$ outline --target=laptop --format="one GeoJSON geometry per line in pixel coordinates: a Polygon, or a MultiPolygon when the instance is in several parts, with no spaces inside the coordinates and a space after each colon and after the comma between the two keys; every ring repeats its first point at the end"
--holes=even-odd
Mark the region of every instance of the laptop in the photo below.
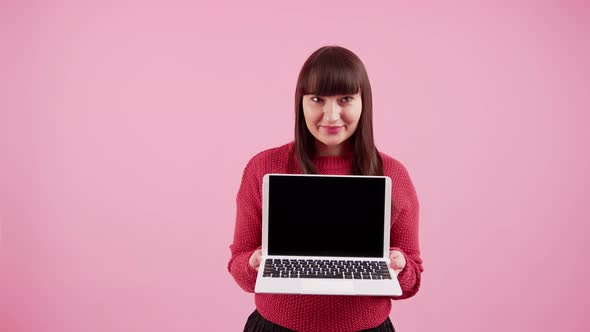
{"type": "Polygon", "coordinates": [[[384,176],[365,176],[282,174],[265,174],[263,181],[262,257],[257,277],[255,293],[264,293],[339,295],[392,296],[402,295],[402,291],[394,272],[389,266],[391,199],[391,178],[384,176]]]}

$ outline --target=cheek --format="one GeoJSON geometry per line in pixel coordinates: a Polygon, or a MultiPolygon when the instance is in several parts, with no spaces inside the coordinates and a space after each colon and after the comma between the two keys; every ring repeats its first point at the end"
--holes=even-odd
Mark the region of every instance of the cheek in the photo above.
{"type": "Polygon", "coordinates": [[[305,120],[308,125],[314,125],[318,122],[319,122],[321,118],[321,114],[320,113],[307,110],[308,111],[304,110],[304,112],[303,112],[305,120]]]}
{"type": "Polygon", "coordinates": [[[354,111],[348,112],[344,114],[344,119],[349,125],[350,126],[356,127],[357,123],[358,124],[361,114],[360,110],[356,111],[354,111]]]}

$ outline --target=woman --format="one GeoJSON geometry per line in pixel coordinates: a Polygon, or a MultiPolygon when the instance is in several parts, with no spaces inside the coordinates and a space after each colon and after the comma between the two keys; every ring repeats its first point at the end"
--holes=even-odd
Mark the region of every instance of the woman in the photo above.
{"type": "Polygon", "coordinates": [[[403,292],[400,297],[299,295],[283,294],[255,294],[256,309],[248,319],[244,331],[395,331],[389,317],[391,301],[408,298],[416,294],[420,286],[422,267],[419,248],[418,233],[419,206],[415,189],[405,168],[400,162],[377,150],[373,140],[371,87],[364,65],[356,55],[347,49],[336,46],[325,46],[314,52],[303,65],[298,78],[295,96],[295,141],[261,152],[251,158],[245,168],[237,198],[237,217],[233,244],[229,247],[232,255],[227,268],[240,287],[249,292],[253,292],[261,256],[262,178],[266,173],[362,175],[386,175],[392,179],[391,247],[390,252],[391,266],[396,273],[403,292]]]}

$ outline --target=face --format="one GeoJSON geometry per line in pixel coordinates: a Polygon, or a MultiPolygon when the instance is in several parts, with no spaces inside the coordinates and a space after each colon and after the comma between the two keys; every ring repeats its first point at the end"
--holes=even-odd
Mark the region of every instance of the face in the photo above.
{"type": "Polygon", "coordinates": [[[303,111],[307,127],[311,133],[316,139],[316,146],[320,155],[338,155],[343,151],[345,142],[352,136],[356,129],[361,115],[362,107],[362,102],[360,93],[347,95],[321,96],[310,94],[304,95],[302,101],[303,111]]]}

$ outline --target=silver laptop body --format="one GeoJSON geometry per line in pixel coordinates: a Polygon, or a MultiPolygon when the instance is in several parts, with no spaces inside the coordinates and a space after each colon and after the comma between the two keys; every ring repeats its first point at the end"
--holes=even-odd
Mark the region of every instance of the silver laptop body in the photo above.
{"type": "Polygon", "coordinates": [[[391,178],[383,176],[313,175],[291,174],[266,174],[263,180],[262,259],[258,272],[255,293],[397,296],[403,293],[394,272],[389,266],[391,199],[391,178]]]}

